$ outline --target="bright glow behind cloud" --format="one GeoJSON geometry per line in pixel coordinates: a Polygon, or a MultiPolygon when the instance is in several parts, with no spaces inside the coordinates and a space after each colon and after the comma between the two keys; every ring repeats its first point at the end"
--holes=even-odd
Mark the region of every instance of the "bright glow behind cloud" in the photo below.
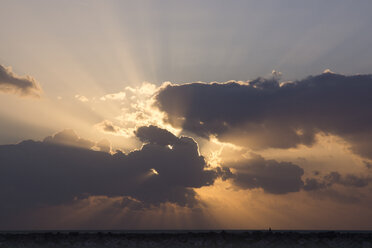
{"type": "Polygon", "coordinates": [[[154,97],[158,90],[162,88],[148,82],[144,82],[140,87],[126,87],[123,91],[106,95],[98,98],[103,101],[93,103],[93,106],[98,105],[112,104],[120,108],[120,112],[115,116],[111,116],[110,120],[104,120],[96,125],[96,127],[105,132],[110,134],[128,137],[132,137],[137,127],[141,126],[156,125],[160,127],[165,128],[176,134],[177,134],[181,131],[164,122],[165,115],[154,106],[154,97]]]}

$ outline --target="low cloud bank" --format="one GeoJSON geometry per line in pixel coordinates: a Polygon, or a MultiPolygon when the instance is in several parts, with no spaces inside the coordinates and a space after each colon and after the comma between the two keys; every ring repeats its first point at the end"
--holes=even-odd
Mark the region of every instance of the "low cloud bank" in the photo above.
{"type": "Polygon", "coordinates": [[[100,205],[113,204],[116,210],[122,209],[137,210],[151,209],[169,204],[190,209],[197,209],[203,204],[196,192],[196,188],[213,185],[216,179],[228,180],[237,189],[261,189],[268,194],[285,194],[302,190],[315,192],[330,188],[335,184],[351,187],[366,187],[371,179],[352,175],[344,175],[334,172],[319,178],[308,178],[303,182],[304,170],[298,165],[288,162],[279,162],[275,160],[267,160],[256,154],[251,154],[251,158],[213,168],[208,165],[203,156],[199,154],[198,144],[190,137],[178,137],[166,130],[152,125],[139,127],[135,132],[136,137],[144,143],[140,149],[125,154],[119,151],[111,155],[110,141],[102,140],[97,143],[81,138],[72,130],[65,130],[40,141],[27,140],[15,145],[0,145],[0,198],[3,202],[0,206],[0,216],[3,221],[2,226],[13,223],[15,218],[23,213],[64,206],[79,206],[80,202],[93,203],[97,200],[101,201],[100,205]]]}

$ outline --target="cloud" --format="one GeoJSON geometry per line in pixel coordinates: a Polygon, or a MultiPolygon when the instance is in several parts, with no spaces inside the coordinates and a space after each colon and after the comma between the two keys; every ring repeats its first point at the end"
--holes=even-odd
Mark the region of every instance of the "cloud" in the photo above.
{"type": "Polygon", "coordinates": [[[98,123],[94,125],[94,127],[104,133],[113,135],[118,136],[127,137],[125,138],[133,137],[136,129],[134,128],[136,127],[124,127],[116,125],[112,122],[108,120],[104,120],[104,121],[98,123]]]}
{"type": "Polygon", "coordinates": [[[315,135],[320,132],[339,136],[346,140],[351,146],[352,151],[365,157],[372,158],[372,117],[370,113],[372,106],[372,100],[370,92],[372,92],[372,75],[354,75],[348,76],[327,72],[316,76],[310,76],[302,80],[281,84],[276,78],[266,79],[259,78],[246,83],[238,82],[216,83],[194,83],[178,85],[169,84],[164,86],[157,95],[155,105],[166,114],[166,120],[175,127],[179,127],[203,137],[216,136],[219,140],[236,144],[254,149],[279,148],[285,149],[297,146],[301,144],[311,146],[315,141],[315,135]]]}
{"type": "MultiPolygon", "coordinates": [[[[257,154],[251,153],[251,158],[245,159],[223,164],[223,167],[217,169],[219,177],[225,180],[229,180],[239,189],[253,189],[260,188],[264,190],[264,192],[272,194],[285,194],[293,192],[298,192],[302,190],[309,191],[326,191],[330,194],[337,191],[331,188],[333,185],[339,185],[350,188],[362,188],[367,186],[372,180],[372,178],[368,176],[359,176],[352,174],[348,174],[342,175],[338,172],[334,171],[327,174],[320,178],[319,173],[313,173],[315,177],[311,178],[301,179],[304,175],[304,170],[299,166],[290,162],[279,162],[275,160],[267,160],[257,154]]],[[[338,195],[342,195],[340,191],[338,195]]]]}
{"type": "Polygon", "coordinates": [[[366,167],[366,168],[371,169],[372,168],[372,164],[369,162],[365,161],[363,162],[366,167]]]}
{"type": "Polygon", "coordinates": [[[150,127],[142,127],[138,133],[158,133],[155,139],[149,138],[149,143],[143,145],[141,149],[125,154],[118,151],[112,155],[106,152],[92,150],[87,148],[93,146],[94,142],[84,140],[80,138],[71,130],[66,130],[46,138],[42,142],[29,140],[15,145],[0,145],[0,152],[0,198],[2,202],[0,209],[0,215],[15,215],[33,209],[71,203],[75,198],[84,199],[90,196],[129,197],[141,203],[142,207],[158,206],[164,203],[176,204],[180,206],[191,207],[199,204],[197,195],[194,189],[213,184],[218,175],[217,171],[209,168],[203,156],[199,155],[197,143],[191,138],[172,136],[164,130],[152,126],[150,127]],[[158,140],[171,140],[172,147],[167,146],[169,142],[158,142],[158,140]]]}
{"type": "Polygon", "coordinates": [[[13,72],[11,67],[5,67],[2,65],[0,65],[0,92],[8,93],[17,94],[21,96],[26,96],[39,97],[42,92],[42,91],[39,84],[33,77],[29,76],[20,77],[13,72]]]}
{"type": "Polygon", "coordinates": [[[104,101],[109,100],[124,100],[126,96],[126,93],[124,92],[119,92],[117,93],[107,94],[101,97],[100,96],[100,100],[104,101]]]}
{"type": "Polygon", "coordinates": [[[96,124],[95,127],[101,131],[105,133],[113,134],[116,135],[131,136],[131,134],[126,130],[120,127],[113,124],[113,122],[106,120],[105,120],[101,122],[96,124]]]}
{"type": "MultiPolygon", "coordinates": [[[[61,216],[60,221],[66,221],[77,214],[84,223],[108,223],[106,217],[126,222],[125,226],[135,227],[137,222],[128,216],[142,216],[152,212],[156,215],[163,214],[169,210],[157,211],[163,208],[175,207],[175,213],[187,209],[203,209],[207,208],[196,192],[197,188],[213,185],[216,179],[220,178],[231,183],[235,189],[247,190],[260,189],[269,194],[284,194],[301,191],[303,189],[318,198],[328,198],[348,203],[356,202],[361,196],[344,193],[332,187],[340,185],[348,189],[365,187],[371,180],[366,177],[360,177],[350,174],[342,175],[337,172],[328,173],[321,178],[319,174],[302,181],[304,170],[296,164],[265,159],[257,154],[251,154],[249,159],[234,160],[219,167],[211,168],[199,153],[198,145],[191,137],[178,137],[166,130],[152,125],[137,128],[135,135],[145,144],[139,149],[125,154],[119,151],[114,154],[110,153],[110,144],[106,139],[96,143],[81,138],[72,130],[65,130],[39,141],[27,140],[15,145],[0,145],[0,198],[3,202],[0,206],[0,227],[11,227],[18,228],[24,224],[34,228],[39,219],[50,229],[50,216],[61,216]],[[97,148],[101,151],[92,150],[97,148]]],[[[198,219],[203,218],[203,213],[199,213],[198,219]]]]}
{"type": "Polygon", "coordinates": [[[136,135],[142,142],[155,144],[162,145],[172,145],[176,143],[178,138],[168,131],[164,129],[161,129],[153,125],[142,127],[141,127],[137,129],[135,133],[136,135]]]}
{"type": "Polygon", "coordinates": [[[130,136],[133,135],[133,131],[137,128],[141,126],[155,125],[166,129],[176,133],[180,131],[174,128],[169,124],[164,122],[164,113],[157,108],[153,106],[154,99],[153,97],[159,89],[156,85],[145,82],[143,84],[136,87],[126,87],[123,91],[113,94],[116,95],[126,95],[119,100],[114,103],[120,105],[120,109],[121,111],[120,115],[111,117],[110,119],[120,123],[120,127],[122,127],[122,131],[130,136]]]}
{"type": "Polygon", "coordinates": [[[226,165],[225,166],[231,167],[236,171],[229,176],[232,180],[233,184],[242,189],[249,189],[262,188],[265,192],[273,194],[284,194],[292,192],[297,192],[301,190],[304,184],[301,178],[305,171],[299,166],[289,162],[278,162],[274,160],[266,160],[262,157],[256,154],[252,154],[252,158],[226,165]]]}
{"type": "Polygon", "coordinates": [[[119,129],[116,125],[115,127],[112,122],[106,120],[98,124],[102,129],[102,130],[106,132],[110,132],[115,133],[119,131],[119,129]]]}
{"type": "Polygon", "coordinates": [[[314,178],[307,178],[305,181],[304,190],[309,191],[317,190],[326,188],[326,184],[325,183],[318,180],[314,178]]]}
{"type": "Polygon", "coordinates": [[[96,145],[99,149],[101,151],[109,153],[111,152],[111,144],[107,139],[103,139],[99,141],[99,143],[98,141],[96,145]]]}
{"type": "Polygon", "coordinates": [[[341,175],[339,172],[334,171],[327,174],[321,179],[311,178],[307,178],[305,182],[304,190],[309,191],[325,189],[330,187],[335,184],[341,185],[347,187],[354,187],[359,188],[366,187],[372,180],[372,178],[367,176],[359,176],[352,174],[341,175]]]}
{"type": "Polygon", "coordinates": [[[87,102],[90,100],[88,98],[82,95],[77,95],[79,94],[75,95],[75,98],[80,101],[83,102],[87,102]]]}
{"type": "Polygon", "coordinates": [[[371,178],[365,177],[359,177],[355,175],[351,174],[348,174],[344,176],[341,176],[340,173],[336,172],[332,172],[328,174],[324,177],[324,178],[327,183],[327,185],[338,184],[345,186],[354,187],[364,187],[368,185],[368,184],[371,180],[371,178]]]}
{"type": "Polygon", "coordinates": [[[89,149],[93,147],[95,143],[91,141],[84,139],[80,138],[72,129],[66,129],[62,131],[55,134],[56,135],[46,137],[43,142],[46,143],[69,146],[77,147],[87,149],[89,149]]]}

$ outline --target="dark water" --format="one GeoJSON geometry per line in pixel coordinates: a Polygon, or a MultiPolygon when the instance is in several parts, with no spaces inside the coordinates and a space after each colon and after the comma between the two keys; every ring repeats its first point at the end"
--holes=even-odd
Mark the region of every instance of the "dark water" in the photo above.
{"type": "Polygon", "coordinates": [[[372,230],[304,230],[274,229],[270,231],[267,229],[205,229],[175,229],[167,230],[169,229],[143,230],[122,230],[114,229],[90,230],[62,229],[60,230],[0,230],[0,234],[9,233],[17,234],[36,233],[64,233],[64,234],[73,232],[84,233],[100,233],[127,234],[125,233],[132,234],[136,233],[141,234],[150,234],[163,233],[168,234],[197,233],[224,232],[236,234],[244,233],[249,232],[261,232],[284,233],[324,233],[328,232],[347,233],[372,233],[372,230]]]}
{"type": "Polygon", "coordinates": [[[45,231],[41,230],[25,230],[23,231],[0,231],[0,248],[10,247],[14,248],[23,247],[88,247],[92,248],[99,247],[199,247],[308,247],[351,247],[372,248],[372,231],[340,230],[341,231],[321,230],[275,230],[271,231],[267,230],[52,230],[45,231]]]}

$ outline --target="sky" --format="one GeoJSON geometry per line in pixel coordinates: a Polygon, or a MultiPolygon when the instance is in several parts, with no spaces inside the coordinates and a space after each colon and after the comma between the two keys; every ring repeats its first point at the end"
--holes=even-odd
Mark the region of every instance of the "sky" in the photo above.
{"type": "Polygon", "coordinates": [[[372,230],[372,182],[372,66],[371,1],[363,0],[299,1],[295,0],[233,1],[212,0],[200,1],[163,0],[155,1],[80,1],[1,0],[0,16],[0,230],[93,229],[268,229],[301,229],[372,230]]]}

